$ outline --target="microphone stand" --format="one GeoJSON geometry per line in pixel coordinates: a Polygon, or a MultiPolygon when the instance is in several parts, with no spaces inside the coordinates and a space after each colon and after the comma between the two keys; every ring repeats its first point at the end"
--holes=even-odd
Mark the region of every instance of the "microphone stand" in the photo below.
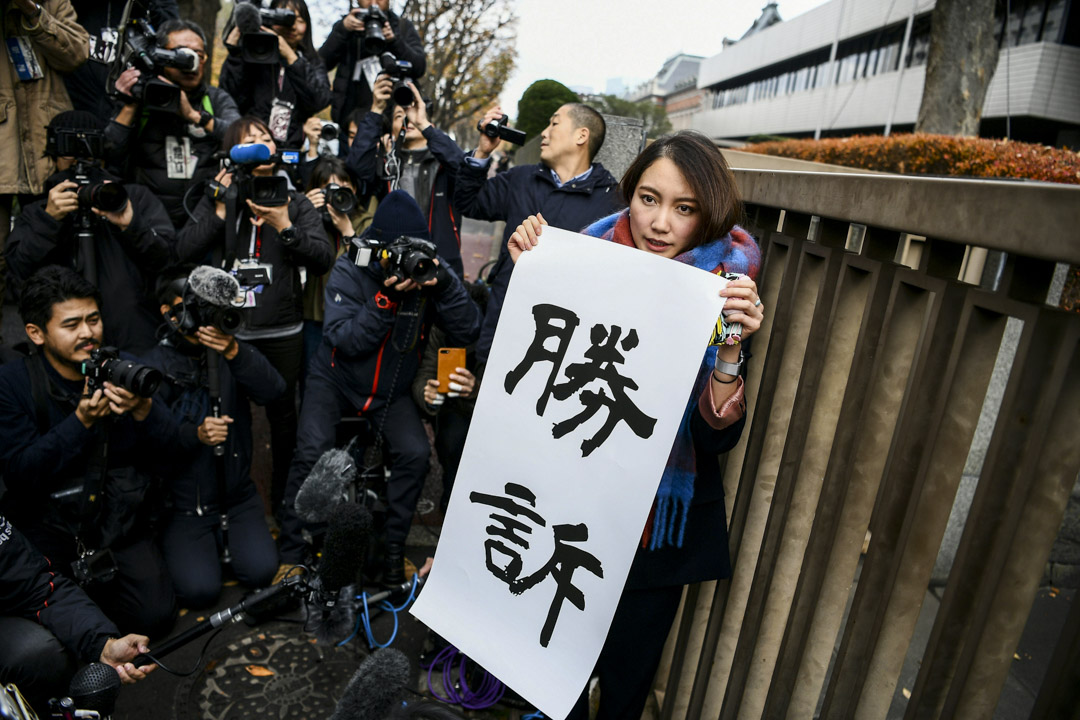
{"type": "MultiPolygon", "coordinates": [[[[231,564],[231,557],[228,540],[229,521],[228,515],[225,447],[224,442],[213,447],[216,473],[219,517],[223,549],[221,562],[225,564],[231,564]]],[[[222,413],[220,370],[220,353],[210,348],[206,348],[208,386],[211,404],[211,413],[214,418],[220,418],[222,413]]]]}

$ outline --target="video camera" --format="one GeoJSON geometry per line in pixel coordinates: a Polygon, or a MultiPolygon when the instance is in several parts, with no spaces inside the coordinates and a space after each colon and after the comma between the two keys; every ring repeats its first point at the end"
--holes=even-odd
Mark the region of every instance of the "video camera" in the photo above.
{"type": "Polygon", "coordinates": [[[390,52],[383,52],[379,58],[382,72],[394,80],[391,94],[395,104],[404,107],[412,105],[414,101],[413,91],[409,85],[409,77],[413,69],[412,62],[400,60],[390,52]]]}
{"type": "Polygon", "coordinates": [[[361,237],[353,239],[349,250],[350,259],[359,267],[368,267],[373,259],[379,261],[384,259],[388,261],[387,270],[389,275],[410,279],[419,284],[426,282],[436,277],[439,268],[434,261],[436,254],[436,246],[428,240],[407,236],[400,236],[384,244],[373,237],[361,237]]]}
{"type": "Polygon", "coordinates": [[[526,134],[522,131],[506,126],[509,119],[507,115],[501,115],[498,119],[490,122],[486,125],[482,125],[482,121],[478,121],[477,128],[480,132],[489,137],[496,138],[510,142],[517,145],[523,145],[526,141],[526,134]]]}
{"type": "Polygon", "coordinates": [[[158,47],[155,31],[145,19],[130,20],[124,34],[123,64],[141,70],[141,78],[131,90],[131,96],[149,110],[174,113],[180,109],[180,88],[174,84],[162,81],[157,77],[167,66],[186,72],[194,72],[198,69],[200,61],[198,54],[189,48],[166,49],[158,47]]]}
{"type": "Polygon", "coordinates": [[[102,347],[91,351],[90,358],[82,363],[81,373],[88,378],[87,390],[91,393],[103,387],[105,382],[122,387],[140,397],[146,398],[151,397],[161,383],[162,376],[159,371],[151,367],[120,358],[118,350],[114,347],[102,347]]]}
{"type": "Polygon", "coordinates": [[[243,61],[256,64],[276,64],[279,60],[279,37],[276,33],[262,31],[261,27],[291,27],[295,24],[296,16],[295,11],[285,8],[258,8],[250,2],[239,2],[235,5],[232,21],[241,32],[240,50],[243,61]]]}
{"type": "Polygon", "coordinates": [[[271,155],[269,146],[259,143],[238,144],[230,149],[226,164],[226,168],[233,173],[233,183],[227,188],[215,181],[210,181],[207,186],[206,193],[212,200],[224,200],[237,199],[241,201],[249,199],[256,204],[266,207],[273,207],[285,205],[289,202],[289,186],[287,178],[278,175],[266,176],[254,176],[250,172],[258,166],[276,162],[288,164],[299,164],[299,153],[295,151],[283,151],[271,155]]]}

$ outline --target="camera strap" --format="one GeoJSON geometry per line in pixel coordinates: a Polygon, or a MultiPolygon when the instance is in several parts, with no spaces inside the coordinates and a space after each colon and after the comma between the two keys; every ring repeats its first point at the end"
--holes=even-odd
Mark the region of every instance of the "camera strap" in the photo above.
{"type": "MultiPolygon", "coordinates": [[[[226,564],[232,563],[228,537],[229,527],[227,492],[226,463],[225,445],[223,443],[213,447],[213,452],[215,459],[215,465],[217,500],[223,551],[221,561],[226,564]]],[[[221,355],[216,351],[210,348],[206,348],[205,355],[207,370],[207,385],[210,398],[212,416],[219,419],[222,415],[222,400],[220,370],[221,355]]]]}

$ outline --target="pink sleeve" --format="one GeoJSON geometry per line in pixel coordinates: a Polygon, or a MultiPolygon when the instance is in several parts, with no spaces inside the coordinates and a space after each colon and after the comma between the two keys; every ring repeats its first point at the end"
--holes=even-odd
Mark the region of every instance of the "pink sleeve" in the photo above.
{"type": "Polygon", "coordinates": [[[713,382],[710,378],[706,387],[701,394],[698,405],[699,411],[709,426],[716,430],[721,430],[730,426],[744,416],[746,409],[743,380],[741,376],[736,379],[737,387],[735,391],[722,405],[719,412],[716,411],[713,396],[713,382]]]}

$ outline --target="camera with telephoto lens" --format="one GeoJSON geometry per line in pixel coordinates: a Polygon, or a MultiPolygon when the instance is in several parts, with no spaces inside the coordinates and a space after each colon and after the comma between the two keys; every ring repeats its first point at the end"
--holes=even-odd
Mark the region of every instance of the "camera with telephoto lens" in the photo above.
{"type": "Polygon", "coordinates": [[[380,64],[382,68],[382,72],[394,80],[391,95],[395,104],[403,107],[407,107],[413,104],[414,100],[413,92],[409,84],[409,80],[413,67],[411,62],[400,60],[390,52],[383,52],[380,56],[380,64]]]}
{"type": "Polygon", "coordinates": [[[359,14],[358,19],[364,23],[363,42],[372,53],[376,53],[380,51],[388,44],[383,31],[383,25],[389,21],[387,16],[373,3],[366,10],[359,14]]]}
{"type": "Polygon", "coordinates": [[[322,208],[323,220],[331,224],[333,220],[327,208],[331,208],[341,215],[349,216],[358,206],[358,198],[351,189],[331,182],[322,189],[327,204],[322,208]]]}
{"type": "Polygon", "coordinates": [[[91,394],[108,382],[123,388],[142,398],[151,397],[161,383],[162,376],[159,371],[151,367],[120,358],[118,350],[114,347],[103,347],[90,351],[90,358],[82,363],[81,373],[88,378],[87,390],[91,394]]]}
{"type": "Polygon", "coordinates": [[[350,257],[356,266],[365,267],[373,260],[378,261],[387,260],[386,273],[402,279],[410,279],[420,284],[435,278],[438,272],[438,266],[435,262],[436,246],[431,241],[409,236],[400,236],[386,244],[370,237],[360,237],[353,240],[349,251],[350,257]]]}
{"type": "Polygon", "coordinates": [[[523,145],[526,140],[526,134],[522,131],[506,126],[509,119],[507,115],[501,115],[499,118],[490,122],[486,125],[482,125],[482,121],[477,123],[477,129],[485,135],[491,138],[498,138],[512,143],[518,145],[523,145]]]}
{"type": "Polygon", "coordinates": [[[153,27],[145,20],[132,20],[124,32],[125,64],[140,70],[141,76],[130,92],[131,96],[149,110],[174,113],[179,110],[181,87],[157,78],[167,66],[191,73],[198,69],[200,61],[198,54],[190,48],[167,49],[158,47],[156,36],[153,27]]]}

